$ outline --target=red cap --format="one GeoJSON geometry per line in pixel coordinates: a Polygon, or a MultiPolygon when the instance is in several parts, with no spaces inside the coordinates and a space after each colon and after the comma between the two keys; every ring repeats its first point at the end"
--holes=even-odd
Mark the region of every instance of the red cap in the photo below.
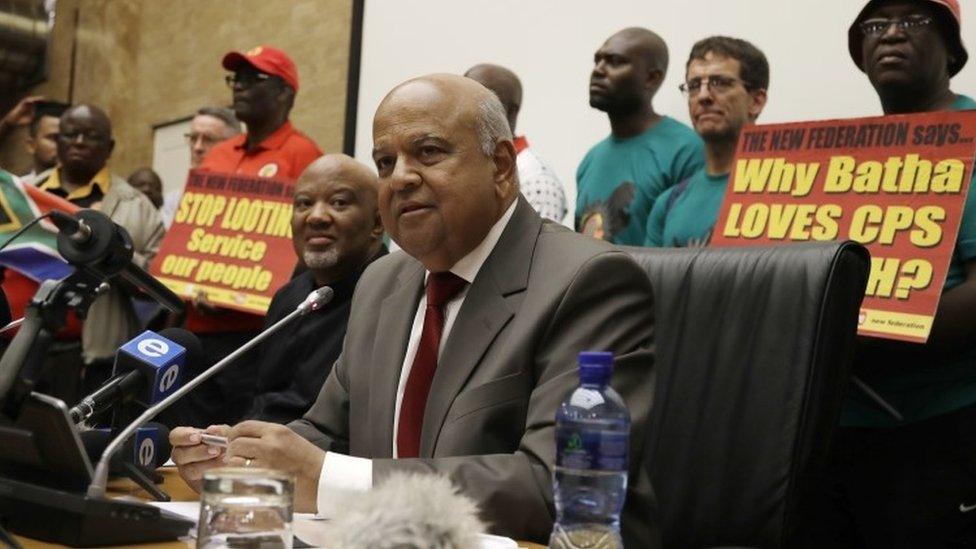
{"type": "Polygon", "coordinates": [[[299,87],[297,69],[290,57],[281,50],[267,45],[261,45],[253,48],[244,53],[233,51],[226,54],[222,60],[222,67],[231,71],[237,71],[243,67],[249,66],[269,75],[278,76],[297,92],[299,87]]]}
{"type": "MultiPolygon", "coordinates": [[[[948,68],[950,77],[958,73],[964,66],[969,58],[961,39],[961,10],[958,0],[916,0],[937,4],[944,16],[950,35],[945,37],[947,46],[954,59],[948,68]]],[[[849,52],[856,65],[863,71],[862,52],[863,35],[859,27],[859,23],[877,6],[889,0],[870,0],[860,12],[850,27],[848,33],[849,52]]]]}

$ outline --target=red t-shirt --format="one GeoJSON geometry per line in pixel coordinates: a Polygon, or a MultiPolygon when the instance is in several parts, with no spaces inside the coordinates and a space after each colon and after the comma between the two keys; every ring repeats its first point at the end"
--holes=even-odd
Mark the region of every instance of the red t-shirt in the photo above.
{"type": "Polygon", "coordinates": [[[309,138],[294,128],[291,123],[286,121],[283,125],[261,142],[254,151],[248,153],[245,149],[246,135],[242,134],[219,143],[212,148],[203,161],[201,168],[214,171],[289,180],[295,181],[308,165],[323,154],[316,144],[309,138]]]}
{"type": "MultiPolygon", "coordinates": [[[[215,145],[209,152],[201,165],[201,169],[294,181],[312,161],[322,156],[322,152],[310,138],[294,128],[287,120],[283,125],[261,142],[254,151],[248,153],[245,149],[246,135],[242,134],[215,145]]],[[[202,315],[191,306],[187,309],[186,329],[196,333],[251,331],[261,330],[264,316],[235,311],[224,311],[217,315],[202,315]]]]}

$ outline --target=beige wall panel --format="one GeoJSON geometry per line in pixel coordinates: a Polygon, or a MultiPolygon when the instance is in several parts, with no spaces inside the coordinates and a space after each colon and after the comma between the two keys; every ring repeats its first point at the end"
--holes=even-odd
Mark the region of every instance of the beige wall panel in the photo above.
{"type": "MultiPolygon", "coordinates": [[[[198,107],[209,104],[229,105],[231,92],[222,81],[226,72],[219,66],[222,55],[232,49],[247,49],[259,44],[272,44],[290,53],[298,66],[301,84],[291,120],[326,152],[340,152],[343,138],[346,80],[351,19],[351,0],[60,0],[55,35],[55,55],[51,78],[37,90],[60,100],[67,100],[74,10],[79,9],[73,101],[94,103],[106,109],[113,121],[117,146],[111,164],[121,176],[152,162],[152,126],[190,116],[198,107]]],[[[20,154],[22,137],[13,136],[0,147],[0,163],[19,172],[29,167],[20,154]]]]}

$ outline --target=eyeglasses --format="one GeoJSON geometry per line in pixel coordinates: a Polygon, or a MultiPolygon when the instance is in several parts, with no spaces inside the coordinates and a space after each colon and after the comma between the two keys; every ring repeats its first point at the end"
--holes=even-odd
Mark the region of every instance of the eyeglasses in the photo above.
{"type": "Polygon", "coordinates": [[[230,74],[225,76],[225,81],[228,87],[232,89],[238,84],[243,88],[249,88],[255,85],[272,79],[272,76],[267,74],[256,72],[247,72],[245,73],[240,73],[230,74]]]}
{"type": "Polygon", "coordinates": [[[82,131],[63,131],[56,134],[56,139],[66,142],[78,142],[79,140],[90,143],[98,143],[106,141],[108,138],[103,134],[93,131],[82,131]]]}
{"type": "Polygon", "coordinates": [[[865,20],[859,24],[859,28],[865,36],[879,36],[884,34],[893,24],[900,31],[908,33],[917,32],[931,24],[933,20],[931,17],[923,15],[910,15],[903,18],[896,18],[888,19],[878,18],[865,20]]]}
{"type": "Polygon", "coordinates": [[[195,133],[191,132],[183,135],[184,138],[188,145],[193,145],[200,141],[206,146],[210,146],[217,143],[222,140],[218,137],[200,133],[195,133]]]}
{"type": "Polygon", "coordinates": [[[719,94],[726,92],[733,88],[736,84],[740,83],[748,89],[749,86],[743,80],[736,78],[717,75],[701,78],[694,78],[679,85],[679,90],[687,96],[691,96],[696,95],[700,92],[702,85],[706,86],[709,92],[719,94]]]}

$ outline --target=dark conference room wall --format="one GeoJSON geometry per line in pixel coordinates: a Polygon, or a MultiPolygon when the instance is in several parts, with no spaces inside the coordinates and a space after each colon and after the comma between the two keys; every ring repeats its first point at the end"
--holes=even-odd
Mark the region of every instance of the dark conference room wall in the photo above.
{"type": "MultiPolygon", "coordinates": [[[[125,176],[137,167],[153,164],[153,127],[188,117],[201,105],[229,105],[231,92],[224,83],[225,70],[220,67],[221,56],[232,49],[246,50],[261,43],[276,45],[290,54],[298,67],[301,85],[291,120],[326,152],[342,151],[346,101],[346,87],[354,0],[58,0],[48,80],[30,91],[56,100],[93,103],[105,109],[113,121],[116,145],[111,163],[115,172],[125,176]]],[[[0,165],[15,173],[29,172],[30,162],[23,151],[24,129],[6,139],[0,149],[0,165]]]]}

